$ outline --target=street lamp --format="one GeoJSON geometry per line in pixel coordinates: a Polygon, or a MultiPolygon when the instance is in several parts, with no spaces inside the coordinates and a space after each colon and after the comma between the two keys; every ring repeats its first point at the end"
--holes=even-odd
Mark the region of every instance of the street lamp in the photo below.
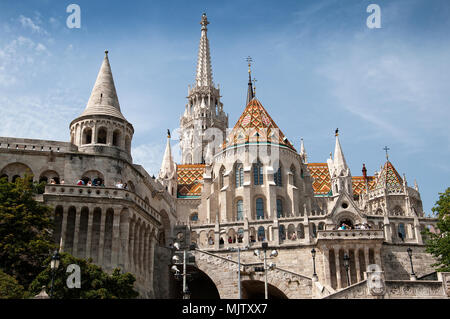
{"type": "Polygon", "coordinates": [[[350,259],[348,255],[349,254],[344,254],[343,261],[344,259],[344,266],[346,271],[347,281],[347,286],[350,286],[349,269],[349,259],[350,259]]]}
{"type": "Polygon", "coordinates": [[[410,279],[412,280],[416,280],[416,275],[413,268],[412,255],[412,249],[410,248],[408,248],[407,251],[410,261],[411,267],[411,272],[410,279]]]}
{"type": "Polygon", "coordinates": [[[317,277],[315,263],[316,250],[313,248],[311,251],[312,256],[313,260],[313,281],[317,281],[318,279],[318,275],[317,277]]]}
{"type": "Polygon", "coordinates": [[[50,298],[53,298],[53,290],[55,273],[59,266],[60,260],[60,255],[58,249],[57,249],[52,257],[50,266],[52,274],[51,289],[50,294],[50,298]]]}
{"type": "Polygon", "coordinates": [[[241,270],[240,263],[240,254],[241,250],[246,250],[250,247],[247,246],[243,248],[237,247],[237,249],[233,248],[234,247],[229,247],[229,250],[232,251],[237,251],[238,257],[238,298],[241,299],[242,299],[241,292],[241,273],[240,268],[241,270]]]}
{"type": "MultiPolygon", "coordinates": [[[[183,268],[183,272],[181,273],[177,266],[177,265],[181,265],[181,261],[179,256],[175,254],[172,257],[172,261],[174,265],[171,267],[171,271],[173,272],[175,277],[177,280],[181,277],[182,277],[183,283],[183,299],[190,299],[191,294],[187,285],[187,278],[188,274],[187,273],[188,253],[187,249],[183,249],[183,258],[182,262],[183,268]]],[[[181,250],[181,246],[180,243],[176,242],[172,245],[177,251],[181,250]]],[[[188,248],[192,250],[196,247],[191,245],[191,246],[188,248]]],[[[192,256],[189,257],[189,262],[191,262],[191,258],[192,256]]]]}
{"type": "MultiPolygon", "coordinates": [[[[267,262],[268,256],[267,258],[268,243],[263,241],[262,245],[262,249],[264,252],[264,257],[263,255],[264,262],[265,282],[265,299],[268,299],[268,288],[267,277],[268,271],[270,268],[270,270],[274,269],[276,265],[273,263],[270,264],[270,267],[267,267],[267,262]]],[[[270,254],[269,258],[273,258],[278,256],[278,251],[276,250],[272,250],[270,254]]],[[[260,253],[260,252],[257,248],[254,252],[254,255],[260,258],[261,258],[260,253]]]]}

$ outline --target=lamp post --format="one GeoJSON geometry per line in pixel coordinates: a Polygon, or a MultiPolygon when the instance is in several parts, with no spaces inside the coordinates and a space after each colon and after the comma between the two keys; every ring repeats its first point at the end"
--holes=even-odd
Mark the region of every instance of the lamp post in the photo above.
{"type": "Polygon", "coordinates": [[[316,273],[315,261],[316,251],[313,247],[313,249],[311,251],[313,262],[313,281],[318,281],[318,277],[316,273]]]}
{"type": "Polygon", "coordinates": [[[346,271],[347,281],[347,286],[350,286],[349,269],[349,258],[348,254],[345,253],[343,258],[344,262],[344,266],[346,271]]]}
{"type": "MultiPolygon", "coordinates": [[[[187,249],[183,249],[183,259],[182,263],[183,267],[183,271],[180,275],[180,271],[177,266],[181,264],[179,261],[180,261],[180,257],[174,254],[175,255],[171,258],[174,264],[171,268],[171,269],[174,273],[175,278],[178,279],[182,276],[183,285],[182,289],[183,293],[183,299],[190,299],[191,294],[189,289],[187,285],[187,280],[188,272],[187,274],[188,253],[187,249]]],[[[177,251],[181,250],[181,245],[177,242],[175,242],[173,246],[177,251]]],[[[189,249],[193,249],[192,245],[189,249]]]]}
{"type": "Polygon", "coordinates": [[[240,263],[240,254],[241,250],[246,250],[250,247],[247,246],[243,248],[237,247],[236,249],[232,247],[229,247],[229,250],[232,251],[237,251],[238,259],[238,298],[241,299],[242,299],[241,290],[241,273],[240,268],[241,270],[240,263]]]}
{"type": "Polygon", "coordinates": [[[412,255],[412,249],[410,248],[408,248],[407,251],[410,261],[411,267],[411,271],[410,280],[416,280],[417,278],[413,268],[412,255]]]}
{"type": "Polygon", "coordinates": [[[55,273],[57,269],[59,266],[60,261],[60,257],[59,250],[57,249],[52,257],[50,266],[51,266],[52,279],[51,284],[50,298],[54,298],[53,297],[54,281],[55,273]]]}
{"type": "MultiPolygon", "coordinates": [[[[267,276],[268,272],[267,261],[268,257],[267,256],[268,243],[267,242],[263,242],[262,244],[262,248],[264,252],[263,258],[264,262],[265,283],[265,299],[268,299],[268,280],[267,276]]],[[[272,251],[269,258],[272,258],[277,256],[278,254],[277,250],[272,250],[272,251]]],[[[254,250],[254,255],[260,257],[260,254],[258,250],[254,250]]],[[[272,262],[269,268],[272,269],[275,267],[275,264],[273,263],[272,262]]]]}

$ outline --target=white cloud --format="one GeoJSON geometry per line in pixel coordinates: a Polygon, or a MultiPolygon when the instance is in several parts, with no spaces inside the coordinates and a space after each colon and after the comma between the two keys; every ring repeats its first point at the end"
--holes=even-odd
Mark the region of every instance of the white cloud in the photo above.
{"type": "Polygon", "coordinates": [[[36,24],[31,18],[20,15],[19,17],[19,21],[24,28],[29,29],[34,33],[37,33],[43,35],[48,35],[48,33],[45,29],[38,25],[40,23],[40,19],[35,19],[37,20],[36,24]]]}

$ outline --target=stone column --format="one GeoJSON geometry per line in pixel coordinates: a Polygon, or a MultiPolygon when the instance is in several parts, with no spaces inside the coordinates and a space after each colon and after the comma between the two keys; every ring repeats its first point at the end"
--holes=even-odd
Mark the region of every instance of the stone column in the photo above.
{"type": "MultiPolygon", "coordinates": [[[[347,254],[348,258],[349,256],[348,264],[349,262],[348,275],[348,280],[350,283],[350,285],[352,285],[351,272],[351,262],[349,250],[350,249],[346,248],[344,250],[344,254],[347,254]]],[[[347,271],[345,269],[345,263],[344,265],[344,269],[345,275],[344,273],[345,281],[347,284],[347,271]]]]}
{"type": "Polygon", "coordinates": [[[101,211],[100,231],[99,245],[98,256],[98,263],[99,265],[103,265],[104,244],[105,226],[106,215],[106,211],[104,210],[101,211]]]}
{"type": "Polygon", "coordinates": [[[387,216],[385,216],[383,221],[384,225],[384,229],[385,241],[391,243],[392,241],[392,236],[391,231],[390,222],[387,216]]]}
{"type": "Polygon", "coordinates": [[[415,217],[414,220],[414,228],[416,243],[419,244],[423,244],[423,242],[421,232],[420,225],[419,221],[417,217],[415,217]]]}
{"type": "Polygon", "coordinates": [[[62,217],[61,235],[60,246],[60,251],[64,251],[65,243],[66,239],[67,221],[68,212],[68,208],[64,207],[63,206],[62,217]]]}
{"type": "Polygon", "coordinates": [[[367,267],[368,267],[370,263],[369,258],[369,248],[370,247],[366,246],[365,245],[364,250],[365,263],[366,269],[363,271],[365,272],[367,271],[367,267]]]}
{"type": "Polygon", "coordinates": [[[112,231],[113,232],[112,237],[112,243],[111,260],[111,264],[113,268],[119,265],[120,243],[120,212],[120,208],[114,208],[113,228],[112,231]]]}
{"type": "Polygon", "coordinates": [[[128,252],[126,270],[132,272],[134,268],[134,257],[133,259],[134,253],[134,248],[135,232],[134,234],[135,228],[135,220],[131,220],[130,222],[129,239],[128,243],[129,247],[128,252]]]}
{"type": "Polygon", "coordinates": [[[375,247],[374,250],[374,255],[375,263],[382,269],[381,253],[381,249],[379,247],[375,247]]]}
{"type": "Polygon", "coordinates": [[[359,251],[360,247],[358,246],[356,246],[354,255],[355,257],[355,266],[356,272],[357,282],[360,282],[362,280],[361,278],[360,269],[361,271],[360,266],[361,266],[359,260],[359,251]]]}
{"type": "Polygon", "coordinates": [[[93,219],[93,210],[91,207],[89,208],[88,219],[87,235],[86,246],[86,257],[89,258],[91,257],[92,259],[91,252],[92,233],[93,219]]]}
{"type": "Polygon", "coordinates": [[[74,235],[74,239],[72,252],[74,256],[78,256],[78,243],[79,239],[80,221],[81,209],[80,207],[76,207],[75,222],[74,235]]]}
{"type": "Polygon", "coordinates": [[[325,280],[323,281],[331,287],[332,286],[331,275],[331,269],[329,259],[330,251],[328,247],[324,247],[321,249],[323,252],[323,268],[325,280]]]}
{"type": "Polygon", "coordinates": [[[340,247],[338,246],[334,248],[335,260],[336,275],[337,285],[337,289],[341,289],[342,288],[341,277],[340,261],[339,257],[339,253],[340,247]]]}
{"type": "Polygon", "coordinates": [[[151,292],[151,293],[154,298],[154,269],[155,249],[155,238],[151,236],[150,237],[150,243],[149,262],[149,285],[151,292]]]}

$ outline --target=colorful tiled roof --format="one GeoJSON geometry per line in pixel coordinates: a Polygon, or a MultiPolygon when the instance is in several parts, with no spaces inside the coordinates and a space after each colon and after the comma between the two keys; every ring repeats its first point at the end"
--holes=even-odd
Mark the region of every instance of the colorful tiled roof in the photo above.
{"type": "Polygon", "coordinates": [[[197,198],[201,195],[203,183],[203,175],[205,171],[205,164],[186,164],[182,165],[177,165],[177,180],[178,184],[177,195],[178,198],[197,198]]]}
{"type": "Polygon", "coordinates": [[[231,132],[223,144],[223,148],[248,143],[272,143],[288,147],[295,151],[294,147],[287,139],[265,109],[257,99],[253,98],[248,104],[231,132]]]}
{"type": "MultiPolygon", "coordinates": [[[[365,181],[363,176],[353,176],[352,179],[353,193],[358,195],[366,191],[365,181]]],[[[375,188],[376,180],[374,176],[367,176],[369,190],[373,190],[375,188]]]]}
{"type": "MultiPolygon", "coordinates": [[[[307,163],[310,174],[313,179],[313,188],[315,195],[321,196],[328,195],[332,195],[331,188],[331,179],[327,163],[307,163]]],[[[365,191],[365,182],[363,176],[353,176],[352,179],[353,193],[358,195],[365,191]]],[[[367,176],[369,190],[375,189],[376,180],[374,176],[367,176]]]]}
{"type": "Polygon", "coordinates": [[[385,187],[389,190],[393,190],[400,191],[403,189],[403,180],[390,161],[388,160],[385,164],[381,172],[378,177],[375,188],[380,189],[385,187]]]}
{"type": "Polygon", "coordinates": [[[308,168],[311,176],[313,180],[313,187],[315,195],[331,195],[331,179],[327,163],[308,163],[308,168]]]}

